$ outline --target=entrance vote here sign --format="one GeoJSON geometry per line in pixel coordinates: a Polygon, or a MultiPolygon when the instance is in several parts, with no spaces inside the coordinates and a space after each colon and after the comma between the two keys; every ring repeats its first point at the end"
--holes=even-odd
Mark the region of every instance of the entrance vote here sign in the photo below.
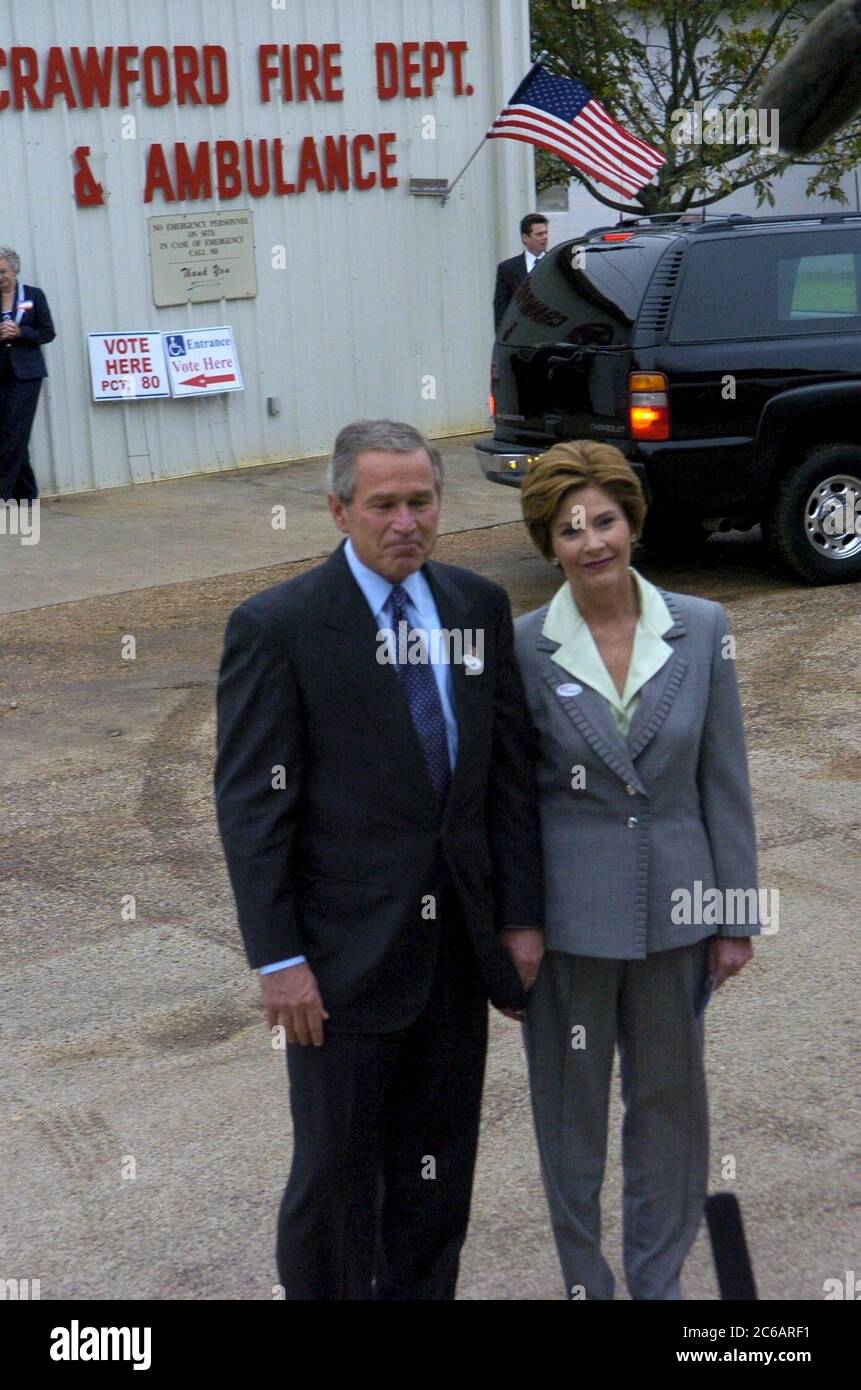
{"type": "Polygon", "coordinates": [[[128,400],[168,397],[170,393],[162,333],[157,331],[119,333],[89,333],[88,344],[93,401],[128,400]]]}
{"type": "Polygon", "coordinates": [[[231,326],[164,333],[171,393],[175,397],[197,396],[244,389],[231,326]]]}

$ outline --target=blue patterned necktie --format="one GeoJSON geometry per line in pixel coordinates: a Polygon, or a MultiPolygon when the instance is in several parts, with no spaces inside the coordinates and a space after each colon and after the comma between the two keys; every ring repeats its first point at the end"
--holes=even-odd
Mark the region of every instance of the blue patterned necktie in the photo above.
{"type": "MultiPolygon", "coordinates": [[[[439,803],[444,807],[451,780],[451,767],[445,721],[439,690],[426,650],[425,659],[417,664],[405,663],[396,667],[409,707],[411,718],[422,745],[427,765],[439,803]]],[[[408,595],[401,584],[395,584],[390,595],[397,649],[397,640],[401,631],[400,622],[406,623],[407,633],[411,627],[407,609],[408,595]]]]}

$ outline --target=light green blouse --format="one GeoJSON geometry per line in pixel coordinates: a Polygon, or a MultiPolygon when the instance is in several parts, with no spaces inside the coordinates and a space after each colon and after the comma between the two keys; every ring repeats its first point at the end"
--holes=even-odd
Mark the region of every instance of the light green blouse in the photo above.
{"type": "Polygon", "coordinates": [[[596,690],[608,700],[614,720],[623,736],[627,735],[643,686],[665,664],[672,652],[671,646],[662,637],[675,623],[658,589],[632,568],[631,572],[639,589],[640,617],[636,627],[631,660],[624,692],[620,695],[603,661],[587,624],[582,616],[567,581],[551,601],[542,630],[543,635],[561,644],[552,659],[579,680],[596,690]]]}

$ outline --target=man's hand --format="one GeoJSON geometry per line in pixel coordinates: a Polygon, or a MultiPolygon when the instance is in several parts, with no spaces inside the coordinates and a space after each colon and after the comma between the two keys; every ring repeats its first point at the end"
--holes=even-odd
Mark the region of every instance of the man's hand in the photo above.
{"type": "Polygon", "coordinates": [[[714,937],[709,941],[708,956],[708,971],[714,978],[716,989],[730,977],[738,973],[753,956],[753,950],[750,937],[714,937]]]}
{"type": "Polygon", "coordinates": [[[15,338],[20,336],[20,327],[12,321],[5,321],[0,326],[0,337],[4,338],[15,338]]]}
{"type": "Polygon", "coordinates": [[[324,1041],[323,1023],[329,1016],[323,1005],[315,977],[309,966],[303,963],[259,976],[269,1031],[280,1023],[285,1028],[286,1042],[321,1047],[324,1041]]]}
{"type": "MultiPolygon", "coordinates": [[[[529,992],[535,983],[544,954],[543,933],[539,929],[524,928],[520,929],[506,929],[501,932],[501,939],[511,957],[520,978],[524,991],[529,992]]],[[[500,1011],[507,1017],[518,1022],[523,1021],[523,1011],[504,1009],[500,1011]]]]}

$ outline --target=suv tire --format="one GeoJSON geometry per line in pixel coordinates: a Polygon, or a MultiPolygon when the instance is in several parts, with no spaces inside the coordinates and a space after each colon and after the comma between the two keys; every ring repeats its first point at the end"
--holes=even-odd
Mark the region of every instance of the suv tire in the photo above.
{"type": "Polygon", "coordinates": [[[650,556],[660,561],[681,563],[698,558],[711,533],[703,527],[699,520],[688,513],[659,508],[649,507],[642,530],[642,544],[650,556]]]}
{"type": "Polygon", "coordinates": [[[797,576],[812,584],[847,583],[861,579],[861,514],[857,505],[861,497],[861,446],[848,442],[823,445],[814,449],[782,479],[763,525],[766,542],[779,559],[797,576]]]}

